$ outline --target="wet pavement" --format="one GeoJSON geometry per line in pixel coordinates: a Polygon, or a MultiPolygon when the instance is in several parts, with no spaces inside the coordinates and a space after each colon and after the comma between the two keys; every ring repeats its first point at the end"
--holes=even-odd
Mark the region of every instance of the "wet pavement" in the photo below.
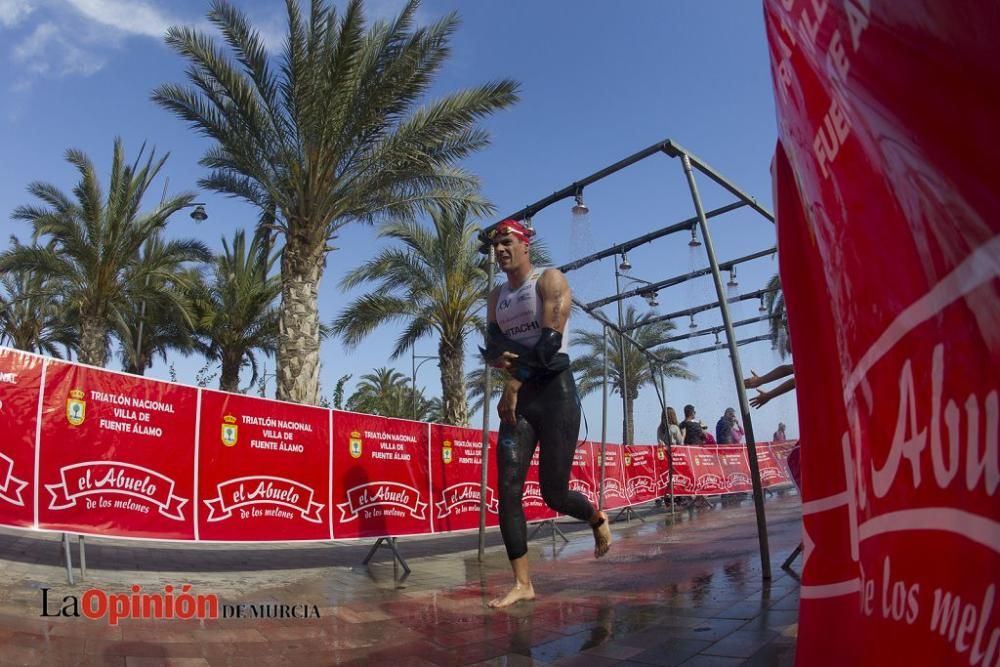
{"type": "Polygon", "coordinates": [[[477,533],[430,538],[400,538],[397,546],[413,571],[407,577],[388,549],[380,549],[368,567],[360,565],[373,541],[274,545],[194,545],[87,538],[87,580],[67,584],[58,535],[0,528],[0,665],[115,665],[133,667],[152,665],[342,665],[682,665],[686,667],[793,665],[798,605],[798,580],[779,566],[800,541],[800,499],[794,495],[766,501],[773,579],[762,583],[752,503],[679,512],[672,523],[663,508],[645,507],[637,513],[645,518],[613,523],[614,546],[604,559],[594,560],[591,532],[576,522],[559,523],[570,542],[552,536],[546,524],[529,546],[536,599],[500,611],[487,608],[487,601],[505,592],[513,580],[497,532],[489,533],[484,562],[477,561],[477,533]],[[216,594],[224,607],[277,614],[280,605],[295,605],[299,618],[221,618],[214,620],[122,620],[112,627],[107,620],[57,616],[66,596],[78,599],[91,587],[112,594],[129,593],[133,584],[155,594],[190,583],[192,594],[216,594]],[[47,616],[42,616],[43,588],[48,602],[47,616]]]}

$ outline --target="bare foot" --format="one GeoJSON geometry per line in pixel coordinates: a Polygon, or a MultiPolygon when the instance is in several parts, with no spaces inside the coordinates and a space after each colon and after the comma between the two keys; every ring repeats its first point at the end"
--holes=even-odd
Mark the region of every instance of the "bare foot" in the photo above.
{"type": "Polygon", "coordinates": [[[612,543],[612,536],[607,515],[602,511],[598,513],[602,521],[597,525],[591,525],[594,534],[595,544],[594,554],[595,558],[600,558],[607,553],[612,543]]]}
{"type": "Polygon", "coordinates": [[[503,608],[511,605],[523,600],[526,601],[534,600],[535,596],[532,584],[529,583],[525,585],[518,583],[503,597],[492,600],[487,604],[491,608],[503,608]]]}

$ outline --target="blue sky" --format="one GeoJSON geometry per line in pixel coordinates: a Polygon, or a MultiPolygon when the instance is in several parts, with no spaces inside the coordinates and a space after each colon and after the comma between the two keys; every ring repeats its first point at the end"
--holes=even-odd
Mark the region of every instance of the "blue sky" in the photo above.
{"type": "MultiPolygon", "coordinates": [[[[521,82],[521,104],[486,121],[494,143],[465,164],[482,179],[483,193],[498,207],[497,219],[664,138],[674,139],[771,207],[770,165],[777,133],[761,5],[755,2],[644,0],[627,3],[555,1],[466,2],[429,0],[420,9],[419,20],[428,23],[455,9],[463,19],[449,60],[434,89],[440,93],[507,76],[521,82]]],[[[114,137],[121,135],[131,156],[144,141],[171,155],[165,170],[171,192],[195,191],[203,169],[196,163],[209,144],[149,100],[151,90],[165,82],[184,82],[184,62],[161,42],[165,27],[178,23],[205,25],[206,0],[0,0],[0,90],[4,91],[0,111],[0,221],[3,248],[11,232],[27,240],[28,226],[8,218],[14,207],[31,201],[25,187],[33,180],[50,181],[69,191],[76,176],[62,156],[70,146],[87,151],[106,175],[114,137]]],[[[694,215],[680,163],[658,155],[589,187],[584,195],[591,210],[585,229],[571,229],[570,202],[556,204],[535,217],[535,225],[559,264],[694,215]]],[[[725,407],[737,403],[727,354],[719,351],[688,360],[698,382],[668,382],[669,404],[695,403],[703,420],[713,425],[725,407]]],[[[352,373],[349,391],[360,375],[378,366],[393,365],[409,377],[410,359],[388,359],[395,332],[386,327],[352,352],[332,340],[323,346],[323,392],[329,396],[339,376],[352,373]]],[[[331,321],[351,297],[337,288],[341,276],[376,251],[376,229],[356,227],[343,230],[330,257],[320,292],[321,318],[331,321]]],[[[630,252],[633,275],[654,282],[706,265],[704,253],[692,254],[681,234],[630,252]]],[[[246,205],[203,191],[210,218],[200,225],[181,215],[172,223],[171,234],[196,236],[217,249],[234,229],[251,225],[257,217],[246,205]]],[[[773,226],[746,210],[728,214],[711,223],[717,254],[724,261],[774,244],[773,226]]],[[[277,0],[239,1],[276,52],[281,47],[285,4],[277,0]]],[[[570,278],[571,286],[587,300],[614,293],[614,267],[607,259],[570,278]]],[[[713,299],[712,282],[702,279],[660,293],[659,313],[681,309],[713,299]]],[[[758,438],[768,437],[780,419],[798,433],[794,394],[755,412],[758,438]]],[[[654,442],[658,408],[653,390],[647,386],[636,405],[636,434],[639,442],[654,442]]],[[[764,258],[738,268],[740,291],[759,289],[778,268],[774,259],[764,258]]],[[[766,342],[741,348],[744,368],[765,372],[779,361],[766,342]]],[[[584,400],[590,438],[600,439],[600,396],[584,400]]],[[[707,209],[731,200],[704,178],[698,182],[707,209]]],[[[422,366],[417,381],[432,395],[440,392],[433,360],[422,366]]],[[[179,358],[174,362],[181,382],[192,382],[203,360],[179,358]]],[[[368,1],[369,16],[389,17],[403,5],[399,0],[368,1]]],[[[610,441],[620,438],[621,405],[611,398],[608,419],[610,441]]],[[[734,315],[735,320],[756,315],[757,303],[745,302],[734,315]]],[[[709,345],[711,336],[678,343],[682,350],[709,345]]],[[[417,354],[436,354],[436,340],[420,342],[417,354]]],[[[764,333],[761,323],[740,329],[741,336],[764,333]]],[[[699,327],[719,323],[718,315],[697,317],[699,327]]],[[[571,327],[593,327],[585,315],[576,315],[571,327]]],[[[167,366],[158,363],[150,375],[167,378],[167,366]]],[[[639,298],[630,301],[643,311],[649,307],[639,298]]],[[[678,323],[678,333],[687,332],[687,321],[678,323]]]]}

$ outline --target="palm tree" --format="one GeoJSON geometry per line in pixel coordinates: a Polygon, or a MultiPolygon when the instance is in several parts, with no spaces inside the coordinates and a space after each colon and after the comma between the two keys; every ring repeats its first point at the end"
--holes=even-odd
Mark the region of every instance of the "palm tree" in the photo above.
{"type": "Polygon", "coordinates": [[[408,378],[394,369],[380,367],[369,373],[361,376],[360,381],[354,392],[347,400],[346,409],[351,411],[388,417],[411,418],[412,396],[408,378]]]}
{"type": "Polygon", "coordinates": [[[440,424],[447,424],[444,414],[444,404],[440,397],[434,397],[428,400],[423,398],[423,393],[420,391],[418,405],[418,420],[423,421],[440,424]]]}
{"type": "Polygon", "coordinates": [[[161,85],[152,98],[215,142],[200,162],[212,170],[200,183],[205,188],[247,200],[263,210],[276,210],[274,229],[285,237],[281,266],[282,296],[277,360],[279,399],[313,403],[318,400],[320,333],[317,293],[332,239],[346,223],[409,219],[431,202],[446,206],[465,204],[483,212],[474,177],[457,166],[459,161],[489,143],[488,133],[477,127],[478,120],[517,101],[516,84],[509,80],[496,81],[428,101],[424,99],[449,53],[449,42],[459,23],[454,13],[425,28],[414,29],[418,0],[410,0],[395,19],[366,26],[361,0],[350,0],[340,16],[328,0],[311,0],[309,16],[304,18],[297,0],[286,0],[289,30],[278,68],[273,68],[261,38],[244,14],[223,0],[214,0],[208,18],[222,33],[229,51],[219,47],[210,35],[179,25],[168,30],[166,42],[190,62],[188,74],[192,86],[161,85]]]}
{"type": "MultiPolygon", "coordinates": [[[[60,347],[66,350],[68,355],[76,346],[76,339],[71,322],[71,314],[65,311],[61,299],[51,299],[41,294],[45,291],[45,277],[37,272],[29,270],[13,270],[0,275],[0,344],[10,345],[16,349],[50,355],[61,359],[60,347]]],[[[11,237],[11,244],[15,247],[21,245],[16,237],[11,237]]]]}
{"type": "Polygon", "coordinates": [[[252,375],[250,385],[256,384],[258,376],[257,353],[271,356],[276,348],[278,329],[278,314],[273,304],[280,292],[280,282],[277,276],[268,276],[277,256],[270,253],[270,244],[265,231],[255,234],[248,245],[243,229],[235,232],[231,245],[223,238],[223,252],[214,259],[212,278],[194,295],[194,307],[197,314],[196,336],[199,348],[209,360],[221,363],[220,390],[239,392],[239,375],[243,366],[249,366],[252,375]]]}
{"type": "Polygon", "coordinates": [[[450,424],[467,425],[468,415],[465,394],[464,360],[466,336],[483,328],[482,313],[485,295],[487,274],[475,240],[478,228],[470,223],[466,209],[455,214],[442,206],[433,212],[431,228],[412,221],[402,221],[386,224],[380,230],[379,236],[399,241],[403,246],[386,248],[374,258],[348,274],[341,282],[341,288],[351,289],[367,283],[376,283],[375,290],[359,297],[342,310],[331,326],[349,348],[356,346],[368,335],[385,324],[395,321],[404,324],[390,358],[397,359],[406,352],[421,338],[433,332],[439,337],[438,352],[445,421],[450,424]]]}
{"type": "MultiPolygon", "coordinates": [[[[484,384],[485,369],[481,366],[469,372],[466,377],[466,385],[468,389],[469,412],[471,414],[483,408],[484,384]]],[[[507,374],[501,371],[493,370],[490,374],[491,391],[487,404],[492,403],[493,399],[498,399],[501,395],[507,380],[507,374]]]]}
{"type": "MultiPolygon", "coordinates": [[[[438,336],[438,352],[441,380],[444,423],[465,426],[468,422],[465,376],[465,343],[468,336],[484,331],[483,309],[488,291],[486,258],[478,252],[478,227],[471,223],[468,209],[463,207],[456,211],[443,207],[433,207],[430,228],[413,221],[402,221],[382,225],[379,236],[400,242],[403,246],[389,248],[344,277],[341,288],[350,289],[369,283],[377,284],[373,291],[363,295],[344,308],[332,324],[332,329],[349,348],[357,345],[370,333],[390,322],[400,322],[404,325],[391,355],[394,360],[407,352],[422,337],[432,332],[438,336]]],[[[531,245],[531,260],[537,265],[548,263],[545,245],[539,242],[531,245]]]]}
{"type": "MultiPolygon", "coordinates": [[[[681,353],[676,348],[660,347],[651,351],[669,361],[652,369],[648,359],[642,350],[621,337],[609,331],[608,342],[608,379],[611,390],[621,396],[623,374],[629,392],[625,399],[625,417],[623,421],[623,444],[632,444],[634,435],[634,401],[638,398],[640,387],[658,382],[661,368],[664,377],[696,379],[685,367],[685,362],[674,358],[681,353]],[[624,343],[626,373],[622,373],[622,347],[624,343]]],[[[602,387],[604,367],[604,338],[602,332],[580,331],[572,336],[572,345],[583,346],[587,351],[573,360],[572,367],[577,376],[578,390],[582,397],[602,387]]],[[[634,305],[628,305],[624,314],[623,328],[630,331],[629,335],[645,349],[654,348],[675,329],[674,323],[668,320],[649,322],[656,314],[649,312],[640,316],[634,305]]]]}
{"type": "Polygon", "coordinates": [[[130,308],[141,302],[169,301],[178,297],[174,292],[157,292],[151,287],[161,280],[178,279],[170,273],[181,263],[206,260],[212,255],[202,243],[192,240],[174,240],[165,244],[158,263],[146,263],[139,269],[140,249],[145,241],[165,228],[170,215],[191,203],[193,195],[185,194],[162,200],[151,213],[140,213],[143,197],[165,162],[166,156],[157,160],[153,150],[143,164],[144,145],[132,165],[126,163],[122,140],[115,139],[109,191],[105,197],[91,159],[79,150],[67,150],[66,159],[80,172],[80,180],[74,190],[75,201],[51,184],[35,182],[27,188],[45,206],[20,206],[12,217],[33,223],[35,240],[45,237],[46,246],[21,246],[10,249],[0,257],[0,273],[15,270],[35,271],[45,277],[44,288],[37,293],[43,298],[62,298],[67,309],[76,315],[80,344],[79,361],[97,366],[104,366],[108,357],[110,331],[123,323],[130,308]]]}
{"type": "Polygon", "coordinates": [[[144,242],[139,260],[130,266],[129,273],[140,273],[140,277],[126,276],[126,282],[142,281],[144,288],[148,288],[151,296],[140,301],[127,304],[122,316],[112,333],[118,341],[123,371],[142,376],[152,365],[154,357],[159,356],[165,363],[168,352],[179,352],[186,356],[194,351],[194,339],[192,335],[193,312],[191,294],[201,283],[201,273],[195,268],[185,268],[183,260],[177,255],[165,256],[169,249],[161,234],[155,234],[144,242]],[[163,269],[154,276],[147,270],[147,266],[159,266],[163,269]],[[171,293],[170,298],[164,298],[167,292],[171,293]]]}
{"type": "Polygon", "coordinates": [[[777,350],[783,361],[791,352],[787,315],[784,298],[779,275],[775,274],[769,281],[766,288],[770,290],[765,296],[765,305],[768,311],[769,323],[769,332],[772,344],[772,349],[777,350]]]}

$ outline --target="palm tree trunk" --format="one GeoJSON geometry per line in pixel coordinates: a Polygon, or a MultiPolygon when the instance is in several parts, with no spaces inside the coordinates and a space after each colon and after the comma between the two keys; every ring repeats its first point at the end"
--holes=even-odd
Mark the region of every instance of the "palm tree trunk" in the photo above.
{"type": "Polygon", "coordinates": [[[632,391],[629,391],[626,399],[627,429],[625,433],[625,442],[622,444],[630,445],[634,443],[634,401],[638,394],[634,395],[632,391]]]}
{"type": "Polygon", "coordinates": [[[144,377],[145,370],[149,367],[147,354],[143,352],[137,356],[134,350],[125,358],[123,365],[123,372],[144,377]]]}
{"type": "Polygon", "coordinates": [[[80,323],[81,329],[81,337],[79,359],[81,363],[100,367],[104,367],[106,363],[107,347],[107,327],[101,318],[90,316],[83,316],[80,323]]]}
{"type": "Polygon", "coordinates": [[[441,378],[443,407],[443,415],[445,423],[464,427],[468,425],[468,411],[466,399],[466,392],[464,368],[464,341],[461,337],[451,341],[442,336],[439,345],[439,358],[441,378]]]}
{"type": "Polygon", "coordinates": [[[222,360],[219,390],[226,391],[235,393],[239,393],[239,375],[241,364],[239,358],[235,359],[227,356],[223,356],[222,360]]]}
{"type": "Polygon", "coordinates": [[[288,234],[282,257],[282,300],[279,310],[279,335],[277,355],[277,372],[278,378],[277,399],[298,403],[317,404],[319,399],[319,356],[320,348],[318,298],[318,287],[323,271],[323,243],[316,244],[296,234],[288,234]]]}

